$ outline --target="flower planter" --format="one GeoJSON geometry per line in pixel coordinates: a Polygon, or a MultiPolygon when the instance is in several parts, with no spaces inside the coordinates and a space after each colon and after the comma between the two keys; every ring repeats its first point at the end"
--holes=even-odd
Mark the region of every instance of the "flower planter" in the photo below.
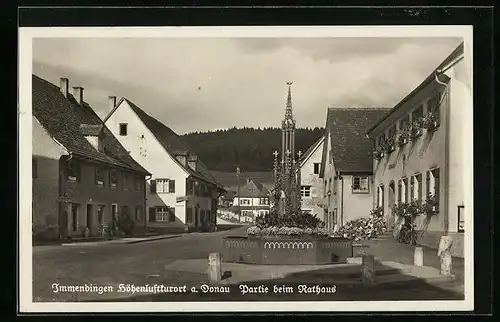
{"type": "Polygon", "coordinates": [[[423,132],[421,128],[417,129],[412,131],[412,138],[415,139],[421,136],[423,132]]]}
{"type": "Polygon", "coordinates": [[[268,239],[269,236],[229,236],[223,238],[222,258],[223,262],[231,262],[251,264],[272,265],[304,265],[323,264],[342,263],[346,262],[347,258],[352,257],[353,251],[352,240],[346,238],[315,236],[308,236],[308,238],[298,238],[294,236],[275,235],[268,239]]]}

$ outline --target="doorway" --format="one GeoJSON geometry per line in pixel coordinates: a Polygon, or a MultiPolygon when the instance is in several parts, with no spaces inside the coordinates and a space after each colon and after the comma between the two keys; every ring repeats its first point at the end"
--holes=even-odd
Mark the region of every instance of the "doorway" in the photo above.
{"type": "Polygon", "coordinates": [[[67,204],[60,204],[59,207],[59,223],[58,221],[59,227],[59,237],[65,240],[68,236],[68,217],[67,204]]]}
{"type": "Polygon", "coordinates": [[[116,204],[112,204],[111,206],[112,224],[113,231],[117,230],[118,228],[118,222],[117,213],[118,205],[116,204]]]}
{"type": "Polygon", "coordinates": [[[73,203],[71,206],[71,210],[72,226],[72,233],[76,233],[78,229],[78,205],[73,203]]]}
{"type": "Polygon", "coordinates": [[[389,182],[388,201],[388,206],[387,217],[388,230],[391,231],[393,230],[395,221],[394,215],[392,213],[392,208],[395,204],[395,199],[396,201],[395,194],[395,185],[394,181],[389,182]]]}
{"type": "Polygon", "coordinates": [[[92,235],[93,221],[93,205],[91,204],[87,204],[86,217],[86,223],[88,230],[89,228],[90,235],[92,235]]]}

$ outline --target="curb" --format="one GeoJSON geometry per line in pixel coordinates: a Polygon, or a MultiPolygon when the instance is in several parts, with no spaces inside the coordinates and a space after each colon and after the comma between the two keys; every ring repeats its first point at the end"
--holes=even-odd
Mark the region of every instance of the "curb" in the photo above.
{"type": "Polygon", "coordinates": [[[155,241],[160,240],[175,238],[181,237],[181,235],[171,235],[167,236],[164,236],[156,238],[152,238],[148,239],[140,240],[127,241],[122,244],[133,244],[147,242],[155,241]]]}

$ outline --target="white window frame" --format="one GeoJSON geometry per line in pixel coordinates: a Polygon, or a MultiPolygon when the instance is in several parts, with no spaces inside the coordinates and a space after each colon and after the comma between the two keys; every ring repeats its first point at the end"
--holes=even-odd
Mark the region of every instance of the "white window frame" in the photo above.
{"type": "Polygon", "coordinates": [[[422,182],[418,180],[418,176],[420,176],[422,179],[422,175],[419,172],[411,177],[412,183],[410,186],[410,189],[414,189],[412,190],[413,194],[413,200],[421,201],[420,194],[422,191],[422,182]]]}
{"type": "Polygon", "coordinates": [[[404,203],[408,202],[407,193],[407,178],[402,178],[401,181],[401,194],[402,194],[401,198],[401,202],[404,203]]]}
{"type": "Polygon", "coordinates": [[[240,205],[250,205],[251,203],[251,201],[247,198],[240,198],[240,205]]]}
{"type": "Polygon", "coordinates": [[[370,184],[369,182],[370,180],[368,176],[353,176],[352,179],[352,192],[355,193],[369,193],[370,189],[369,188],[370,184]],[[354,188],[356,179],[360,180],[359,181],[359,188],[357,189],[354,188]],[[363,181],[366,180],[366,187],[363,187],[363,181]]]}
{"type": "Polygon", "coordinates": [[[382,207],[383,205],[383,197],[384,199],[383,192],[383,185],[379,185],[377,188],[377,207],[382,207]]]}
{"type": "Polygon", "coordinates": [[[311,197],[311,186],[301,186],[301,196],[304,197],[311,197]]]}
{"type": "Polygon", "coordinates": [[[169,208],[167,207],[156,207],[155,210],[155,221],[158,222],[169,222],[169,208]]]}
{"type": "Polygon", "coordinates": [[[166,179],[156,179],[156,192],[159,193],[170,193],[169,186],[169,182],[172,180],[166,179]]]}

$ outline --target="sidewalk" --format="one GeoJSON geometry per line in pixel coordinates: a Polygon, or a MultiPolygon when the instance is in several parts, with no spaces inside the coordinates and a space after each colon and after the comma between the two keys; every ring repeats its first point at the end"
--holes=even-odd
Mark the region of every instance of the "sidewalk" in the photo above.
{"type": "MultiPolygon", "coordinates": [[[[406,244],[398,243],[390,234],[386,234],[375,239],[358,242],[364,246],[368,246],[365,250],[367,254],[373,255],[383,261],[388,261],[397,262],[402,264],[413,265],[414,261],[414,247],[406,244]]],[[[440,259],[437,255],[437,249],[433,249],[428,247],[423,247],[423,253],[424,257],[423,261],[423,265],[432,267],[436,269],[440,270],[440,259]]],[[[464,259],[453,257],[452,262],[452,272],[458,279],[463,281],[464,275],[464,259]]]]}
{"type": "Polygon", "coordinates": [[[147,237],[131,237],[109,240],[105,240],[84,242],[80,242],[64,243],[60,246],[88,246],[108,244],[131,244],[144,242],[160,240],[173,238],[180,237],[180,234],[168,234],[166,235],[158,235],[147,237]]]}

